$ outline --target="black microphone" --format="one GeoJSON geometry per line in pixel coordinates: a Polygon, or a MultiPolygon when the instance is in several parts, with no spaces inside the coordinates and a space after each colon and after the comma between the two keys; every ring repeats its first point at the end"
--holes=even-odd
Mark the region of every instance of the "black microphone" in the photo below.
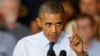
{"type": "Polygon", "coordinates": [[[51,50],[50,49],[47,53],[47,56],[56,56],[54,52],[51,50]]]}
{"type": "Polygon", "coordinates": [[[66,54],[67,54],[65,50],[61,50],[59,56],[66,56],[66,54]]]}

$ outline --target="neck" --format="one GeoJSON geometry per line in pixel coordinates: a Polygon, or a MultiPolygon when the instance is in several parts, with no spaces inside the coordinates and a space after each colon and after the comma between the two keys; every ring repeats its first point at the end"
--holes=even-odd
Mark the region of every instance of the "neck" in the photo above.
{"type": "Polygon", "coordinates": [[[86,41],[86,46],[87,48],[91,48],[92,46],[93,38],[89,39],[86,41]]]}

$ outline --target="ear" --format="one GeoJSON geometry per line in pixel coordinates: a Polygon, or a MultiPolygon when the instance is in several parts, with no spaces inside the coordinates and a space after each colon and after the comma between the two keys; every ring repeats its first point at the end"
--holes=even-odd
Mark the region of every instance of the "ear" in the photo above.
{"type": "Polygon", "coordinates": [[[43,27],[42,26],[41,18],[37,17],[36,19],[39,26],[39,27],[43,27]]]}

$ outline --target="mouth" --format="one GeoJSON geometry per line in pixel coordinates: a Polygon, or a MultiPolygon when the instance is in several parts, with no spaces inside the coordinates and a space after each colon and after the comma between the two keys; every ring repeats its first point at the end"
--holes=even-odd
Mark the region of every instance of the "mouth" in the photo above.
{"type": "Polygon", "coordinates": [[[51,39],[57,39],[58,37],[58,35],[49,35],[51,39]]]}
{"type": "Polygon", "coordinates": [[[58,36],[54,35],[53,36],[49,36],[49,39],[50,41],[55,43],[58,39],[58,36]]]}

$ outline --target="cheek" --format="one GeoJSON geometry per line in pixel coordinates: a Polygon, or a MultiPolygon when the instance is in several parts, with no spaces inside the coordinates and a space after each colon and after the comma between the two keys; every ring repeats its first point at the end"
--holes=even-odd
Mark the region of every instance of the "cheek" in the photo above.
{"type": "Polygon", "coordinates": [[[38,29],[38,27],[39,27],[37,23],[33,23],[30,25],[32,29],[38,29]]]}
{"type": "Polygon", "coordinates": [[[88,5],[82,5],[80,6],[81,10],[85,10],[87,6],[88,5]]]}
{"type": "Polygon", "coordinates": [[[85,13],[87,10],[87,8],[85,7],[83,7],[80,9],[81,13],[85,13]]]}
{"type": "Polygon", "coordinates": [[[87,30],[87,34],[92,33],[93,30],[89,29],[87,30]]]}
{"type": "Polygon", "coordinates": [[[89,9],[93,11],[94,9],[95,11],[95,7],[91,5],[89,8],[89,9]]]}
{"type": "Polygon", "coordinates": [[[46,32],[50,32],[51,30],[51,28],[46,26],[45,24],[40,25],[42,26],[42,30],[46,32]]]}
{"type": "Polygon", "coordinates": [[[51,31],[52,30],[46,27],[42,27],[42,30],[47,37],[50,35],[51,31]]]}
{"type": "Polygon", "coordinates": [[[85,34],[86,30],[87,29],[79,28],[78,31],[80,34],[85,34]]]}
{"type": "Polygon", "coordinates": [[[84,32],[84,30],[79,30],[79,33],[83,34],[84,32]]]}
{"type": "Polygon", "coordinates": [[[59,26],[58,28],[57,26],[57,31],[60,32],[65,28],[63,26],[59,26]]]}
{"type": "Polygon", "coordinates": [[[84,34],[88,35],[92,35],[91,34],[93,30],[89,29],[85,29],[84,34]]]}

